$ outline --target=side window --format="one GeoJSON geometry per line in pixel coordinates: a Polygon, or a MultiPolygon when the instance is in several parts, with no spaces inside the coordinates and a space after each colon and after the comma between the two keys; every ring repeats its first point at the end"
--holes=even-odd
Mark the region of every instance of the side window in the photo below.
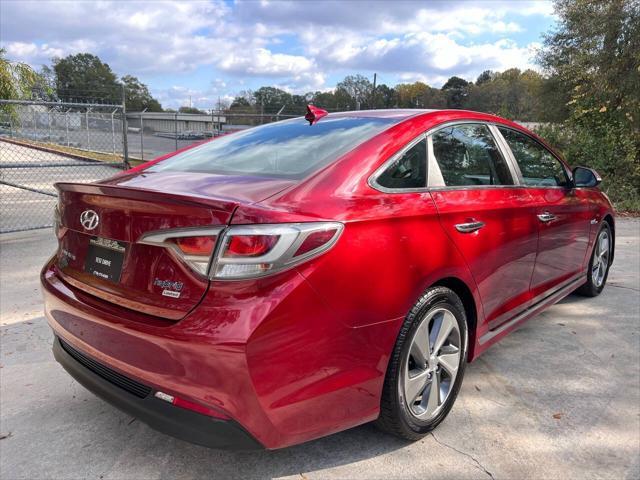
{"type": "Polygon", "coordinates": [[[499,130],[505,139],[511,150],[519,166],[523,179],[524,184],[530,186],[568,186],[568,178],[565,170],[560,161],[556,158],[540,144],[531,138],[514,130],[506,128],[499,127],[499,130]]]}
{"type": "Polygon", "coordinates": [[[513,185],[513,180],[507,164],[501,154],[491,133],[486,125],[476,124],[462,124],[443,128],[432,134],[433,152],[446,186],[506,185],[513,185]]]}
{"type": "Polygon", "coordinates": [[[376,183],[383,187],[397,189],[402,189],[421,188],[426,186],[427,150],[426,139],[423,139],[390,164],[384,172],[377,177],[376,183]]]}

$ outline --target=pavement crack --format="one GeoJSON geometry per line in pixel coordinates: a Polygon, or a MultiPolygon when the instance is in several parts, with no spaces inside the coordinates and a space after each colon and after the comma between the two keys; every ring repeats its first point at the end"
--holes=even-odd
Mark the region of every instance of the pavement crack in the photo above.
{"type": "Polygon", "coordinates": [[[442,442],[435,436],[433,432],[430,432],[430,434],[437,443],[458,453],[469,458],[474,462],[477,467],[485,473],[493,480],[495,480],[493,474],[484,467],[480,461],[476,459],[473,455],[460,450],[446,443],[442,442]]]}
{"type": "Polygon", "coordinates": [[[631,287],[620,285],[613,283],[609,283],[608,286],[616,288],[631,290],[636,292],[640,292],[640,289],[638,289],[631,287]]]}

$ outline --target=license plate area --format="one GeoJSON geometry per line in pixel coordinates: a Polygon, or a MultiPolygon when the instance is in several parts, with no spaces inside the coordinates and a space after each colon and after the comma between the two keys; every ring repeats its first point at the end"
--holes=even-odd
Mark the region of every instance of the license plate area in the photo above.
{"type": "Polygon", "coordinates": [[[124,260],[125,254],[127,247],[127,243],[95,236],[90,238],[85,259],[84,271],[101,279],[116,283],[120,281],[124,260]]]}

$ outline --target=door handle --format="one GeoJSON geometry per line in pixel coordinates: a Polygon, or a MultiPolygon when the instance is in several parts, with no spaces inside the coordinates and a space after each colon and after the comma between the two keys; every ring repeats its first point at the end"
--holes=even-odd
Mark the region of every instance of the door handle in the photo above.
{"type": "Polygon", "coordinates": [[[456,224],[455,227],[459,232],[464,233],[471,233],[479,230],[485,226],[485,223],[480,221],[472,221],[472,222],[456,224]]]}
{"type": "Polygon", "coordinates": [[[553,214],[549,212],[544,212],[542,213],[537,215],[538,219],[543,222],[547,223],[552,221],[556,219],[557,217],[553,214]]]}

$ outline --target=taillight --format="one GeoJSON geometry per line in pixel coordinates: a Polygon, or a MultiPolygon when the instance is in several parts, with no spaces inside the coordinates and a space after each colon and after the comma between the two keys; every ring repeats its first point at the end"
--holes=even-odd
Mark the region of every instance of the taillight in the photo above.
{"type": "Polygon", "coordinates": [[[277,242],[279,237],[272,235],[229,235],[224,255],[228,257],[254,257],[263,255],[270,251],[277,242]]]}
{"type": "Polygon", "coordinates": [[[157,232],[145,235],[139,242],[169,248],[197,272],[217,280],[254,278],[284,270],[323,253],[335,244],[343,229],[343,224],[335,222],[314,222],[312,223],[277,224],[242,226],[233,226],[226,228],[204,228],[157,232]]]}
{"type": "Polygon", "coordinates": [[[207,236],[181,237],[169,239],[175,243],[184,255],[197,255],[210,257],[214,250],[217,238],[217,235],[211,235],[207,236]]]}
{"type": "Polygon", "coordinates": [[[311,223],[281,224],[243,226],[231,226],[221,234],[221,247],[217,252],[210,273],[211,279],[243,279],[263,276],[289,268],[327,251],[337,240],[343,228],[342,224],[334,222],[315,222],[311,223]]]}
{"type": "Polygon", "coordinates": [[[175,254],[195,271],[206,276],[208,273],[211,260],[217,241],[219,234],[222,230],[222,227],[213,227],[211,228],[194,228],[153,232],[145,235],[140,239],[138,243],[152,245],[167,248],[175,254]]]}

